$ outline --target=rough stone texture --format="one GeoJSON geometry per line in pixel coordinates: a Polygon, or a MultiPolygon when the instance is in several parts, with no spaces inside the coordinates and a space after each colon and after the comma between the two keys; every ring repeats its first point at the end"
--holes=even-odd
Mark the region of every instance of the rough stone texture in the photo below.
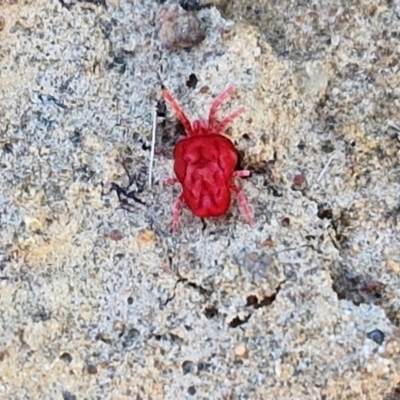
{"type": "Polygon", "coordinates": [[[308,7],[292,2],[215,2],[234,23],[226,21],[215,7],[194,11],[206,33],[203,41],[188,50],[172,50],[162,45],[158,3],[120,0],[98,1],[0,1],[4,27],[0,32],[0,157],[2,193],[0,197],[0,399],[185,399],[395,399],[399,393],[400,359],[399,140],[400,130],[399,25],[400,5],[396,2],[330,2],[308,7]],[[254,171],[252,177],[241,182],[256,217],[255,228],[248,227],[235,201],[226,217],[204,223],[183,209],[179,233],[171,235],[171,208],[179,188],[165,187],[161,182],[172,174],[172,147],[180,133],[171,110],[162,111],[161,83],[170,90],[193,119],[205,116],[214,98],[233,82],[238,92],[223,108],[223,113],[245,104],[247,113],[227,131],[243,155],[241,165],[254,171]],[[131,213],[121,208],[115,192],[110,191],[113,182],[122,186],[127,183],[123,160],[135,180],[132,189],[145,205],[132,200],[131,213]],[[153,188],[146,186],[153,110],[158,101],[159,114],[153,188]]]}

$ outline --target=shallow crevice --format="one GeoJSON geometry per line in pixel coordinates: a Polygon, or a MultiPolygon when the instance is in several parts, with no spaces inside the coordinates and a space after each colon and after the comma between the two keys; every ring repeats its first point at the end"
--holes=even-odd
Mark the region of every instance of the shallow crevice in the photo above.
{"type": "Polygon", "coordinates": [[[213,291],[211,289],[207,289],[202,286],[197,284],[194,282],[187,281],[186,284],[187,286],[196,290],[202,295],[207,296],[207,297],[211,296],[213,291]]]}
{"type": "Polygon", "coordinates": [[[384,284],[367,276],[353,275],[344,265],[340,264],[339,266],[331,271],[331,275],[333,282],[332,288],[337,294],[339,300],[347,300],[358,306],[361,304],[372,304],[380,306],[382,305],[382,301],[384,289],[384,284]]]}
{"type": "Polygon", "coordinates": [[[257,296],[253,295],[248,296],[246,300],[246,306],[249,307],[253,307],[254,309],[258,309],[263,307],[267,307],[269,306],[275,301],[276,297],[280,290],[281,286],[281,283],[277,288],[275,292],[270,296],[265,296],[260,299],[257,296]]]}
{"type": "Polygon", "coordinates": [[[398,382],[396,386],[389,394],[385,396],[384,400],[400,400],[400,382],[398,382]]]}
{"type": "Polygon", "coordinates": [[[185,278],[180,277],[175,283],[173,291],[173,294],[170,296],[163,302],[160,301],[160,308],[164,307],[174,299],[176,294],[176,289],[178,285],[178,284],[182,283],[188,287],[196,290],[202,295],[208,298],[212,295],[213,291],[212,289],[208,289],[194,282],[189,281],[185,278]]]}
{"type": "Polygon", "coordinates": [[[181,7],[186,11],[190,12],[199,11],[206,8],[210,8],[215,5],[211,2],[203,3],[205,2],[200,2],[197,0],[180,0],[179,3],[180,7],[181,7]]]}
{"type": "MultiPolygon", "coordinates": [[[[396,309],[393,307],[389,307],[389,309],[386,309],[383,305],[383,308],[385,308],[386,315],[393,325],[397,327],[400,327],[400,310],[396,309]]],[[[398,399],[400,400],[400,398],[398,399]]]]}
{"type": "Polygon", "coordinates": [[[335,247],[339,250],[345,248],[348,238],[346,231],[346,227],[347,228],[351,226],[351,221],[350,214],[349,210],[333,209],[326,204],[318,204],[318,208],[317,215],[321,220],[329,220],[334,234],[332,241],[335,247]]]}
{"type": "Polygon", "coordinates": [[[208,306],[204,309],[203,314],[207,317],[205,318],[211,319],[218,315],[219,313],[218,309],[214,306],[208,306]]]}
{"type": "Polygon", "coordinates": [[[244,324],[249,320],[252,314],[250,314],[242,318],[241,318],[237,316],[232,319],[229,324],[229,327],[234,328],[235,328],[244,324]]]}
{"type": "MultiPolygon", "coordinates": [[[[255,310],[263,307],[267,307],[271,305],[275,301],[276,297],[280,290],[282,285],[285,282],[281,282],[276,289],[274,293],[270,296],[265,296],[260,299],[255,295],[249,295],[246,299],[246,307],[251,307],[255,310]]],[[[253,313],[251,312],[246,316],[241,319],[238,315],[229,322],[229,327],[235,328],[244,324],[250,319],[253,313]]]]}

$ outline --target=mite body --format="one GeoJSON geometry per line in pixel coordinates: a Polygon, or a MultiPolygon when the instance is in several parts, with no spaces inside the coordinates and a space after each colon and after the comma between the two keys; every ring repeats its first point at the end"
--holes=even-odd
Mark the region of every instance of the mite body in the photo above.
{"type": "Polygon", "coordinates": [[[234,87],[228,87],[214,102],[210,110],[208,121],[204,120],[197,120],[191,123],[176,101],[167,90],[163,90],[163,95],[170,105],[183,125],[187,136],[180,139],[175,146],[173,154],[176,178],[168,180],[168,183],[175,183],[179,182],[182,186],[182,192],[175,203],[173,213],[173,231],[177,231],[180,212],[183,204],[187,205],[194,215],[204,218],[223,216],[229,208],[231,201],[231,192],[236,194],[245,216],[249,224],[253,225],[253,218],[246,199],[243,193],[233,182],[233,177],[243,177],[251,175],[249,170],[234,171],[238,160],[237,152],[231,140],[222,134],[230,123],[244,112],[244,106],[218,122],[216,116],[219,107],[234,91],[234,87]]]}

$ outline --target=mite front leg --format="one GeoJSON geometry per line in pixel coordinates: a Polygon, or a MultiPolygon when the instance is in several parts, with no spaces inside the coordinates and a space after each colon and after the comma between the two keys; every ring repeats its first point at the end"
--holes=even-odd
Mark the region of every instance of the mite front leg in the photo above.
{"type": "Polygon", "coordinates": [[[216,133],[222,134],[226,129],[231,122],[245,112],[245,107],[240,107],[238,110],[229,115],[225,118],[219,123],[217,125],[215,129],[216,133]]]}
{"type": "Polygon", "coordinates": [[[235,90],[233,86],[229,86],[225,91],[216,98],[211,107],[209,115],[208,125],[209,129],[213,130],[216,120],[216,115],[221,104],[231,96],[234,91],[235,90]]]}
{"type": "Polygon", "coordinates": [[[183,192],[178,198],[175,203],[173,209],[173,227],[172,229],[173,233],[177,232],[178,228],[180,215],[184,201],[184,199],[183,192]]]}
{"type": "Polygon", "coordinates": [[[193,131],[191,123],[177,102],[169,92],[165,88],[162,92],[164,99],[168,102],[185,129],[185,131],[188,136],[192,136],[193,135],[193,131]]]}
{"type": "MultiPolygon", "coordinates": [[[[230,188],[236,195],[238,199],[239,203],[239,204],[246,219],[250,226],[254,226],[254,219],[246,198],[243,192],[237,187],[232,183],[230,186],[230,188]]],[[[239,172],[246,172],[244,171],[236,171],[239,172]]]]}

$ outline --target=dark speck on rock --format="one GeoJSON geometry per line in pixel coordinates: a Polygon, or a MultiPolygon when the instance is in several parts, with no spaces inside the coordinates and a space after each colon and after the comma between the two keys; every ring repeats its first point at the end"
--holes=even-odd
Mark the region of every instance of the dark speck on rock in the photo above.
{"type": "Polygon", "coordinates": [[[70,364],[72,361],[72,357],[70,353],[66,352],[65,352],[60,355],[60,359],[66,363],[66,364],[70,364]]]}
{"type": "Polygon", "coordinates": [[[42,308],[35,314],[34,315],[32,318],[34,322],[43,322],[47,321],[51,319],[51,312],[48,311],[43,308],[42,308]]]}
{"type": "Polygon", "coordinates": [[[3,150],[4,152],[9,154],[13,154],[13,147],[11,143],[7,143],[3,145],[3,150]]]}
{"type": "Polygon", "coordinates": [[[184,375],[195,372],[195,366],[193,362],[188,360],[185,360],[182,364],[182,370],[184,375]]]}
{"type": "Polygon", "coordinates": [[[210,371],[212,366],[210,363],[204,362],[203,363],[202,361],[197,364],[197,368],[199,372],[204,371],[210,371]]]}
{"type": "Polygon", "coordinates": [[[218,315],[218,309],[214,306],[209,306],[204,309],[204,314],[209,320],[217,315],[218,315]]]}
{"type": "Polygon", "coordinates": [[[127,348],[132,346],[140,334],[138,330],[134,328],[130,329],[123,335],[123,342],[122,344],[124,348],[127,348]]]}
{"type": "Polygon", "coordinates": [[[380,345],[382,344],[385,338],[385,337],[384,333],[380,330],[378,328],[367,333],[367,337],[375,342],[380,345]]]}
{"type": "Polygon", "coordinates": [[[81,133],[80,129],[75,129],[73,133],[70,137],[70,139],[73,145],[76,146],[80,145],[81,143],[81,133]]]}
{"type": "Polygon", "coordinates": [[[67,391],[63,391],[62,396],[63,396],[63,400],[77,400],[77,396],[67,391]]]}
{"type": "Polygon", "coordinates": [[[282,219],[281,224],[284,227],[289,227],[290,225],[290,219],[286,217],[282,219]]]}
{"type": "Polygon", "coordinates": [[[332,153],[335,149],[335,148],[331,140],[327,140],[323,142],[321,146],[321,151],[323,151],[325,153],[332,153]]]}
{"type": "Polygon", "coordinates": [[[110,231],[108,236],[109,236],[110,239],[115,241],[119,241],[123,239],[123,234],[118,229],[114,229],[110,231]]]}
{"type": "Polygon", "coordinates": [[[0,16],[0,31],[4,29],[5,25],[5,19],[1,14],[0,16]]]}
{"type": "Polygon", "coordinates": [[[93,375],[97,374],[98,370],[97,372],[97,367],[95,365],[91,364],[90,363],[87,367],[87,370],[88,374],[93,375]]]}
{"type": "Polygon", "coordinates": [[[306,144],[302,141],[301,140],[297,146],[299,150],[304,150],[306,148],[306,144]]]}
{"type": "Polygon", "coordinates": [[[188,394],[191,395],[195,395],[196,393],[196,388],[194,386],[190,386],[188,389],[188,394]]]}
{"type": "Polygon", "coordinates": [[[191,73],[186,83],[187,87],[192,88],[196,88],[198,81],[197,76],[193,73],[191,73]]]}
{"type": "Polygon", "coordinates": [[[179,3],[179,4],[184,10],[189,11],[198,11],[204,8],[208,8],[212,6],[213,5],[212,3],[200,4],[198,0],[180,0],[179,3]]]}

